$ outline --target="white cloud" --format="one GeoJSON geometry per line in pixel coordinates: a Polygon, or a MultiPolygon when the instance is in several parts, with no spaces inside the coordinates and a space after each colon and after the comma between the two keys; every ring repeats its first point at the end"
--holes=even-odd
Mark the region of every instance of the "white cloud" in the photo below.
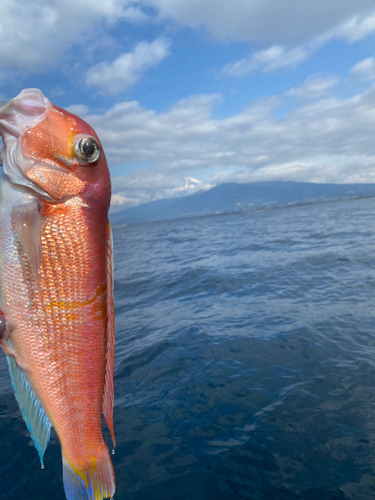
{"type": "Polygon", "coordinates": [[[268,72],[283,68],[294,67],[298,65],[307,59],[329,41],[335,39],[343,40],[349,43],[353,43],[375,32],[375,12],[356,15],[326,30],[321,32],[314,37],[301,44],[291,48],[281,45],[273,45],[270,47],[250,54],[246,57],[233,63],[228,63],[222,68],[221,73],[226,76],[239,77],[243,76],[255,70],[260,70],[264,72],[268,72]]]}
{"type": "Polygon", "coordinates": [[[352,43],[364,38],[375,31],[375,12],[369,13],[371,14],[362,13],[354,16],[340,24],[338,27],[332,30],[332,35],[336,38],[347,40],[348,42],[352,43]]]}
{"type": "Polygon", "coordinates": [[[264,45],[290,45],[303,43],[337,26],[342,25],[341,32],[348,39],[353,39],[363,36],[373,30],[370,13],[374,8],[373,0],[317,0],[313,1],[287,0],[238,0],[234,1],[222,0],[142,0],[141,4],[156,7],[160,19],[171,19],[180,25],[195,29],[204,27],[212,37],[222,40],[259,42],[264,45]]]}
{"type": "Polygon", "coordinates": [[[77,104],[79,105],[72,105],[65,108],[65,109],[71,113],[76,115],[82,118],[86,116],[89,112],[89,108],[87,106],[82,104],[77,104]]]}
{"type": "Polygon", "coordinates": [[[155,66],[162,60],[169,55],[170,42],[164,39],[157,39],[150,43],[142,41],[138,43],[132,51],[127,53],[123,54],[111,63],[103,62],[90,68],[86,76],[86,83],[90,86],[95,86],[101,89],[103,93],[115,95],[125,90],[138,81],[138,80],[148,68],[155,66]]]}
{"type": "Polygon", "coordinates": [[[124,209],[124,208],[161,199],[185,196],[200,191],[209,189],[215,185],[207,182],[201,182],[191,177],[183,177],[180,172],[169,172],[167,176],[162,170],[156,168],[154,169],[143,169],[131,173],[126,176],[118,178],[113,182],[113,188],[116,192],[112,193],[111,208],[112,213],[124,209]]]}
{"type": "Polygon", "coordinates": [[[340,99],[329,94],[329,90],[338,82],[335,76],[323,78],[317,76],[307,80],[301,87],[292,89],[283,95],[273,96],[250,102],[246,108],[236,115],[223,119],[214,118],[212,113],[214,105],[222,99],[220,95],[201,95],[182,100],[165,112],[159,113],[144,108],[136,101],[119,103],[102,115],[87,115],[86,120],[93,125],[102,141],[110,165],[136,162],[145,164],[145,168],[117,178],[113,186],[114,193],[124,197],[124,206],[182,194],[185,188],[184,177],[190,177],[201,180],[202,185],[193,185],[192,189],[199,189],[229,180],[246,181],[261,179],[284,179],[328,182],[375,182],[375,143],[372,136],[375,125],[375,86],[350,98],[340,99]],[[307,102],[303,101],[283,118],[277,120],[277,108],[289,102],[290,95],[311,99],[307,102]]]}
{"type": "Polygon", "coordinates": [[[144,23],[150,20],[150,17],[143,12],[140,8],[137,8],[133,6],[132,6],[125,9],[124,10],[121,17],[127,21],[129,22],[136,23],[144,23]]]}
{"type": "Polygon", "coordinates": [[[111,201],[111,205],[113,206],[119,205],[122,209],[124,204],[131,205],[138,204],[138,200],[133,198],[128,198],[120,193],[115,193],[117,194],[112,194],[111,201]]]}
{"type": "Polygon", "coordinates": [[[339,82],[339,78],[335,76],[331,76],[326,78],[321,77],[317,75],[313,75],[306,80],[300,87],[291,89],[285,93],[286,96],[295,97],[299,97],[307,99],[315,99],[323,96],[330,92],[339,82]]]}
{"type": "Polygon", "coordinates": [[[280,46],[271,46],[270,48],[256,52],[234,63],[227,63],[222,69],[222,73],[227,76],[241,77],[255,70],[260,69],[266,72],[273,71],[277,69],[296,66],[309,57],[312,52],[311,48],[303,46],[288,50],[284,47],[280,46]]]}
{"type": "MultiPolygon", "coordinates": [[[[64,57],[73,47],[84,48],[87,54],[95,44],[100,44],[102,39],[109,39],[108,29],[120,21],[137,23],[173,21],[177,27],[189,27],[193,29],[204,29],[214,38],[221,41],[247,41],[256,43],[260,48],[258,52],[233,65],[232,74],[243,74],[257,68],[267,71],[284,67],[291,67],[305,60],[318,46],[333,38],[345,40],[351,43],[375,32],[375,17],[373,0],[319,0],[302,2],[298,0],[237,0],[233,3],[226,0],[110,0],[99,2],[95,0],[1,0],[0,5],[0,68],[11,75],[11,68],[30,72],[43,72],[52,66],[65,61],[64,57]]],[[[125,62],[116,61],[105,68],[115,71],[116,78],[125,62]]],[[[225,70],[230,74],[232,69],[228,66],[225,70]]]]}
{"type": "Polygon", "coordinates": [[[134,0],[108,0],[104,1],[88,0],[0,0],[0,68],[16,68],[30,72],[41,72],[59,62],[67,51],[75,44],[85,44],[88,48],[103,35],[107,27],[122,19],[132,22],[144,21],[147,17],[134,4],[134,0]]]}
{"type": "Polygon", "coordinates": [[[347,156],[343,155],[334,155],[330,156],[319,156],[304,160],[287,162],[260,168],[252,171],[245,168],[239,168],[232,172],[221,172],[212,175],[206,180],[212,185],[217,185],[223,182],[236,182],[240,183],[273,180],[291,180],[299,182],[336,183],[375,183],[375,174],[374,170],[375,162],[375,155],[370,156],[362,155],[347,156]],[[357,169],[357,165],[361,165],[361,169],[357,169]]]}
{"type": "Polygon", "coordinates": [[[358,78],[371,81],[375,80],[375,60],[373,56],[363,60],[357,63],[350,71],[350,75],[358,78]]]}

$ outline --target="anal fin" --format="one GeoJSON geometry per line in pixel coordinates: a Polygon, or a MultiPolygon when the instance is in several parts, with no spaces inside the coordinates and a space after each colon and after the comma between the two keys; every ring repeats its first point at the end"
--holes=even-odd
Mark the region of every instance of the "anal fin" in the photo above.
{"type": "Polygon", "coordinates": [[[43,466],[43,456],[50,438],[51,425],[45,413],[30,386],[22,370],[18,365],[14,356],[7,356],[12,383],[17,401],[19,405],[23,418],[29,430],[40,458],[41,463],[43,466]]]}

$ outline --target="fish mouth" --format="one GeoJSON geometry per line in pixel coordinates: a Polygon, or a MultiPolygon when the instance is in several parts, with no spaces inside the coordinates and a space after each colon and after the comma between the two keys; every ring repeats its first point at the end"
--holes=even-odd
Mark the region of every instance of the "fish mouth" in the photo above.
{"type": "Polygon", "coordinates": [[[4,116],[6,112],[9,108],[11,104],[11,101],[0,101],[0,135],[2,135],[1,132],[1,128],[2,128],[6,131],[7,131],[13,135],[18,136],[19,134],[18,130],[4,119],[1,119],[2,114],[4,116]]]}
{"type": "Polygon", "coordinates": [[[50,102],[39,89],[27,89],[22,91],[19,95],[11,99],[7,102],[1,102],[0,113],[0,136],[2,137],[4,146],[0,154],[0,163],[3,167],[4,172],[12,183],[16,185],[23,186],[45,197],[50,198],[49,194],[37,187],[27,178],[26,173],[35,165],[35,161],[24,156],[21,143],[23,134],[30,128],[41,122],[45,117],[48,109],[51,104],[50,102]]]}
{"type": "Polygon", "coordinates": [[[4,118],[9,110],[13,107],[12,106],[14,100],[12,99],[9,101],[0,101],[0,135],[2,135],[1,130],[3,127],[4,131],[6,131],[17,137],[21,134],[20,133],[18,129],[4,118]]]}
{"type": "Polygon", "coordinates": [[[16,135],[20,135],[32,126],[33,126],[40,122],[45,116],[47,110],[51,104],[50,102],[39,89],[34,89],[33,88],[23,90],[19,95],[7,101],[0,101],[0,121],[5,130],[8,130],[13,132],[17,130],[16,135]]]}
{"type": "Polygon", "coordinates": [[[1,120],[0,118],[0,135],[4,135],[2,134],[1,133],[1,129],[2,129],[7,132],[8,132],[16,137],[20,135],[19,130],[15,127],[13,126],[9,123],[4,120],[1,120]]]}

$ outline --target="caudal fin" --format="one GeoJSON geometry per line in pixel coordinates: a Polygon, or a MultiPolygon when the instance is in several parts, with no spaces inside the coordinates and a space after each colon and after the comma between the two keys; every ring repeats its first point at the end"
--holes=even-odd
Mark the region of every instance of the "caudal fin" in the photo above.
{"type": "Polygon", "coordinates": [[[68,460],[63,456],[63,478],[65,493],[68,500],[97,500],[112,499],[115,492],[115,481],[112,463],[108,454],[104,459],[92,459],[89,464],[84,470],[76,468],[74,465],[69,464],[68,460]]]}

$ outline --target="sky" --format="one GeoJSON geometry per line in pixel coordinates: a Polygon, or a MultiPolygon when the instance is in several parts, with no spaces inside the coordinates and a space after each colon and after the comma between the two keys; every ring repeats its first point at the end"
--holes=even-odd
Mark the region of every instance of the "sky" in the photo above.
{"type": "Polygon", "coordinates": [[[9,100],[25,88],[40,88],[53,103],[81,116],[95,128],[104,147],[112,177],[112,212],[153,200],[185,195],[226,182],[246,182],[270,180],[346,183],[375,182],[375,4],[372,0],[171,0],[0,0],[0,100],[9,100]]]}

